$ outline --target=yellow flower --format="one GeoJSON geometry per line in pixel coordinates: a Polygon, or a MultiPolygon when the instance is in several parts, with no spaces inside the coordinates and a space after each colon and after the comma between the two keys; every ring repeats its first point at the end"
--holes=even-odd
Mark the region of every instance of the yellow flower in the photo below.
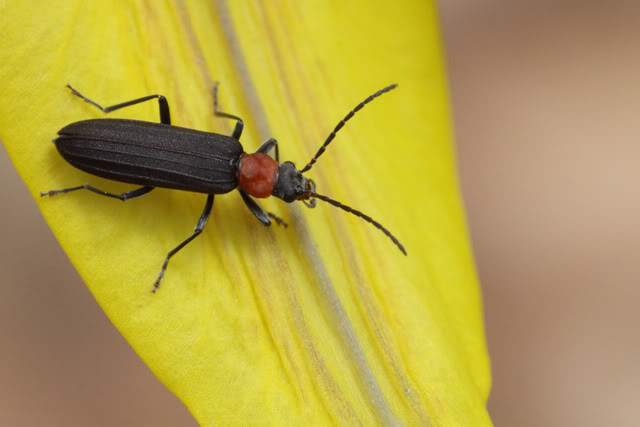
{"type": "MultiPolygon", "coordinates": [[[[0,60],[0,138],[55,234],[106,314],[161,381],[186,404],[202,425],[398,425],[475,426],[491,424],[485,407],[490,385],[489,365],[484,340],[480,298],[455,176],[446,83],[435,6],[425,1],[375,2],[360,1],[236,2],[210,1],[132,2],[66,1],[49,8],[50,1],[6,4],[0,12],[4,37],[0,60]],[[105,116],[100,111],[72,96],[64,87],[67,82],[100,104],[109,105],[155,93],[168,97],[174,125],[230,134],[233,122],[212,116],[211,87],[220,80],[221,109],[245,118],[244,147],[250,153],[271,135],[279,141],[281,158],[305,165],[338,121],[366,96],[394,81],[401,86],[373,102],[348,123],[308,175],[317,182],[319,191],[365,212],[389,228],[407,248],[407,258],[373,226],[321,201],[315,210],[267,199],[260,204],[290,222],[289,229],[261,226],[235,193],[217,198],[211,219],[204,233],[173,258],[157,294],[149,292],[167,252],[190,235],[204,204],[204,195],[159,189],[142,198],[122,203],[86,191],[41,199],[38,192],[88,183],[117,194],[133,187],[88,175],[66,164],[50,142],[60,128],[74,121],[105,116]]],[[[157,102],[149,102],[110,114],[115,117],[158,121],[157,102]]]]}

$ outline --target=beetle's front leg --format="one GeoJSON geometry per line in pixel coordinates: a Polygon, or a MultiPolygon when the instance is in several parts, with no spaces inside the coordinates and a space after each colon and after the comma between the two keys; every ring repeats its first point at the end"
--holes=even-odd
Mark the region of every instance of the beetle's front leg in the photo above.
{"type": "Polygon", "coordinates": [[[256,152],[266,154],[273,148],[275,147],[275,159],[277,163],[281,163],[279,161],[279,154],[278,141],[273,138],[271,138],[265,142],[260,146],[256,152]]]}
{"type": "Polygon", "coordinates": [[[254,215],[259,220],[266,226],[271,226],[271,221],[269,218],[275,219],[274,220],[277,224],[288,228],[288,224],[278,216],[272,213],[264,211],[253,198],[250,197],[247,193],[242,190],[239,190],[243,200],[249,209],[254,215]]]}

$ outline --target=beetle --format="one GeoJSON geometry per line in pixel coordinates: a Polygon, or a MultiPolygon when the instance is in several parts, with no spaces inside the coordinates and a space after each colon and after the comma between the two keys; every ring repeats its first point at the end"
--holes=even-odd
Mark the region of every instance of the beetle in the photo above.
{"type": "Polygon", "coordinates": [[[309,208],[315,207],[317,198],[359,217],[372,224],[390,238],[403,254],[407,254],[402,244],[382,225],[363,213],[328,197],[317,193],[314,181],[303,176],[314,164],[347,121],[367,104],[379,96],[396,88],[397,84],[390,85],[372,94],[359,104],[338,123],[309,163],[299,171],[292,161],[279,162],[278,142],[272,138],[263,143],[254,154],[246,153],[239,141],[245,124],[240,117],[220,111],[218,107],[218,82],[213,89],[214,116],[235,120],[235,127],[231,136],[172,126],[167,98],[161,95],[151,95],[107,107],[102,107],[67,84],[72,94],[106,113],[151,100],[157,99],[159,104],[160,123],[121,119],[92,119],[72,123],[62,128],[53,142],[61,156],[74,167],[97,176],[126,183],[138,185],[142,187],[119,194],[109,193],[88,184],[39,193],[43,197],[85,189],[100,195],[126,201],[142,196],[159,187],[208,194],[205,206],[192,235],[168,253],[152,289],[153,294],[159,287],[171,258],[204,230],[212,210],[215,195],[228,193],[237,188],[248,209],[266,226],[271,226],[271,217],[278,224],[286,227],[286,223],[279,217],[263,210],[253,198],[265,198],[272,195],[288,203],[300,200],[309,208]],[[275,149],[275,160],[267,154],[275,149]]]}

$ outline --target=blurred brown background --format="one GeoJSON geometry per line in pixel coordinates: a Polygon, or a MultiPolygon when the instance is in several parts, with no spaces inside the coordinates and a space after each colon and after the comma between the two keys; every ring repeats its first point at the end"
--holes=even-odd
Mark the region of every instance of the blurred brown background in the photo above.
{"type": "MultiPolygon", "coordinates": [[[[486,324],[494,381],[489,409],[496,426],[640,426],[640,309],[640,192],[640,122],[640,1],[503,0],[439,0],[447,54],[462,185],[485,302],[486,324]]],[[[0,271],[0,426],[132,425],[177,426],[196,425],[183,405],[155,379],[107,320],[56,243],[4,152],[0,149],[0,172],[4,201],[0,214],[0,271]]]]}

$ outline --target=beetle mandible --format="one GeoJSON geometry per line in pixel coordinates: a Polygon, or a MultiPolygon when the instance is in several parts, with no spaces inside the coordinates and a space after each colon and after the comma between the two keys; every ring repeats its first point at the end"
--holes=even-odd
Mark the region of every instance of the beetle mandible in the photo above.
{"type": "Polygon", "coordinates": [[[270,226],[272,217],[279,225],[287,225],[279,217],[262,209],[253,198],[277,197],[288,203],[299,200],[310,208],[315,207],[317,198],[357,216],[372,224],[390,238],[403,254],[407,254],[402,244],[382,225],[363,213],[328,197],[317,193],[314,181],[303,176],[314,164],[347,121],[373,99],[396,88],[397,84],[390,85],[372,94],[359,104],[338,123],[314,156],[304,168],[298,170],[291,161],[279,162],[278,142],[272,138],[263,143],[254,154],[246,153],[239,141],[244,126],[242,118],[218,110],[218,82],[213,89],[214,115],[237,121],[231,136],[189,129],[171,125],[170,112],[167,99],[161,95],[151,95],[103,108],[67,84],[72,94],[106,113],[154,99],[159,101],[160,123],[121,119],[93,119],[76,122],[63,127],[53,141],[62,157],[74,167],[100,177],[143,186],[134,190],[118,194],[103,191],[88,184],[40,193],[43,197],[85,189],[101,195],[125,201],[145,195],[157,187],[204,193],[208,195],[205,206],[192,235],[168,253],[152,289],[156,292],[166,271],[170,258],[201,233],[208,221],[216,194],[225,194],[237,188],[248,209],[265,225],[270,226]],[[275,148],[275,161],[267,154],[275,148]]]}

